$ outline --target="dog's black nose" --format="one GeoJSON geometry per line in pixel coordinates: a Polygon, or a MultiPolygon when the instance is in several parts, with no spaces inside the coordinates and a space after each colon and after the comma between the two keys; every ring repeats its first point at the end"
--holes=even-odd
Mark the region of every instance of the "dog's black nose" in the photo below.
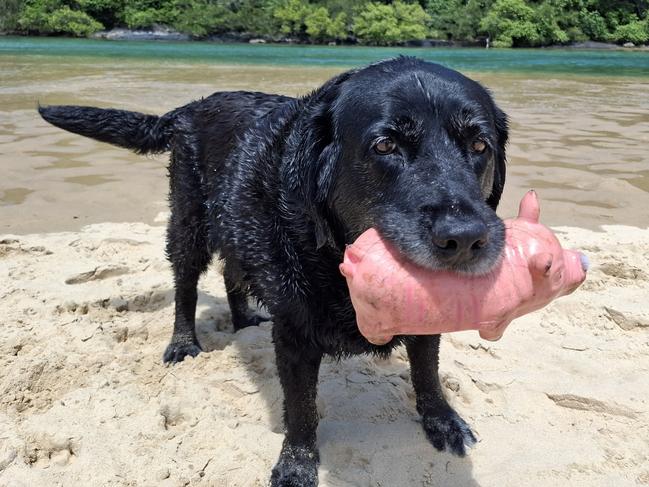
{"type": "Polygon", "coordinates": [[[438,220],[433,227],[433,242],[440,257],[458,262],[466,261],[470,259],[474,256],[475,252],[487,245],[489,237],[488,227],[485,222],[478,218],[472,219],[465,219],[448,217],[438,220]]]}

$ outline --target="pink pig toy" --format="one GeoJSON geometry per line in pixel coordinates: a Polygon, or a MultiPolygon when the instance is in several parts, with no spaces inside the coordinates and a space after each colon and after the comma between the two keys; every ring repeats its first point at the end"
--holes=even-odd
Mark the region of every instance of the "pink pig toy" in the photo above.
{"type": "Polygon", "coordinates": [[[498,340],[513,319],[543,307],[559,296],[570,294],[585,280],[588,263],[587,257],[579,252],[563,249],[551,230],[539,223],[539,204],[535,191],[529,191],[521,201],[517,218],[505,220],[506,242],[501,261],[490,273],[479,276],[469,276],[447,271],[435,271],[420,267],[406,260],[372,228],[363,233],[355,242],[347,247],[340,271],[346,277],[360,332],[372,344],[381,345],[390,341],[394,335],[424,335],[478,329],[481,337],[488,340],[498,340]]]}

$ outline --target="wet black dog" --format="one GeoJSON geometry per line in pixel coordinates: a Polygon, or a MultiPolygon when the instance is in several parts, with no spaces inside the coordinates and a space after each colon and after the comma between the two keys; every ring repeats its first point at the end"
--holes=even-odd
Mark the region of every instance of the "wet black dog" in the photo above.
{"type": "Polygon", "coordinates": [[[224,276],[235,330],[261,321],[246,305],[249,294],[262,302],[271,313],[278,372],[284,394],[286,438],[270,482],[275,486],[308,486],[317,485],[316,392],[319,366],[323,354],[338,356],[363,353],[386,355],[396,346],[404,343],[410,360],[412,380],[425,432],[434,446],[461,455],[476,439],[467,425],[445,401],[438,378],[439,336],[397,337],[384,346],[373,346],[360,335],[346,285],[338,269],[345,245],[372,226],[415,263],[432,268],[447,268],[470,274],[486,272],[497,262],[504,244],[504,227],[495,212],[505,181],[506,118],[480,84],[439,65],[403,57],[340,74],[309,95],[299,99],[249,92],[223,92],[189,104],[159,117],[131,112],[84,107],[49,107],[39,109],[45,120],[69,131],[144,153],[171,150],[170,179],[171,217],[168,230],[167,252],[174,269],[176,314],[173,337],[163,359],[172,363],[201,352],[194,331],[197,280],[215,253],[224,261],[224,276]]]}

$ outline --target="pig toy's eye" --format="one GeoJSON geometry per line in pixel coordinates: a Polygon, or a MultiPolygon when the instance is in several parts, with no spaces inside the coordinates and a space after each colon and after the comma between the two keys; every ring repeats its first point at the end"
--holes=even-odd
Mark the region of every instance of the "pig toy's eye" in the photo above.
{"type": "Polygon", "coordinates": [[[552,259],[551,259],[545,264],[545,268],[544,270],[546,275],[549,275],[550,271],[552,267],[552,259]]]}

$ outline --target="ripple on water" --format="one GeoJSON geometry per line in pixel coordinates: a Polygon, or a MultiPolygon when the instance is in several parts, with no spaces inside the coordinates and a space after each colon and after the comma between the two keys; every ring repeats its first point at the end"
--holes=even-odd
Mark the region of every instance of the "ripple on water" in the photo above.
{"type": "Polygon", "coordinates": [[[88,175],[74,176],[64,178],[64,181],[71,183],[78,184],[85,186],[95,186],[111,182],[118,181],[118,178],[110,177],[110,175],[100,174],[92,174],[88,175]]]}
{"type": "Polygon", "coordinates": [[[8,188],[0,191],[0,204],[5,205],[18,205],[24,202],[28,195],[34,192],[28,188],[20,187],[16,187],[14,188],[8,188]]]}

